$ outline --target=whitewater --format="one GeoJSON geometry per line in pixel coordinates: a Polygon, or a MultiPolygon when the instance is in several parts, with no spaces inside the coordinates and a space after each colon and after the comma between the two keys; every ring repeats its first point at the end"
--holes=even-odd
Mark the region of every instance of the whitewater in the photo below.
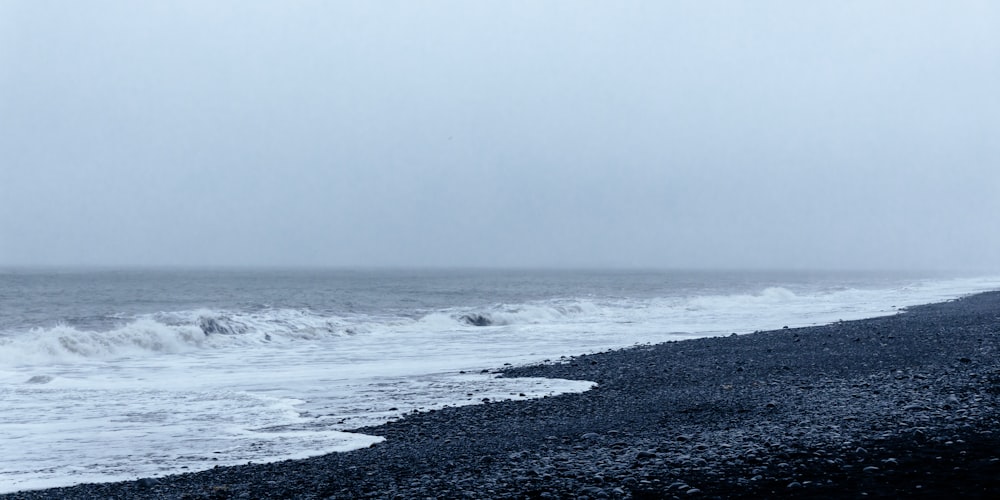
{"type": "Polygon", "coordinates": [[[221,466],[299,458],[368,447],[382,438],[350,431],[398,418],[410,412],[493,401],[542,397],[591,389],[593,382],[499,377],[492,372],[508,364],[565,361],[569,356],[642,344],[827,323],[900,313],[907,307],[1000,288],[1000,276],[907,275],[879,273],[598,272],[542,271],[384,271],[0,270],[0,439],[0,492],[160,476],[221,466]]]}

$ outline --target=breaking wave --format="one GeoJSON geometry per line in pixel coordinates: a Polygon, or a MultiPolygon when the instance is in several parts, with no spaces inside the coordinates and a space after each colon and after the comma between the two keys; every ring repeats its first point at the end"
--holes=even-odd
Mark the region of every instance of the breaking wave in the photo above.
{"type": "Polygon", "coordinates": [[[253,312],[214,311],[208,309],[149,314],[134,318],[118,318],[119,325],[106,330],[91,330],[63,324],[0,336],[0,365],[67,363],[164,354],[179,354],[205,349],[217,349],[253,345],[264,346],[351,336],[389,330],[419,330],[425,332],[446,332],[488,326],[503,326],[571,323],[583,319],[603,316],[602,308],[592,303],[568,300],[549,303],[509,305],[502,304],[482,309],[457,309],[431,312],[412,318],[397,316],[372,317],[366,316],[347,317],[323,315],[304,310],[290,309],[271,309],[253,312]]]}
{"type": "Polygon", "coordinates": [[[71,326],[61,325],[46,329],[36,328],[26,334],[0,339],[0,363],[14,365],[49,361],[59,363],[91,359],[109,359],[151,353],[175,353],[201,348],[206,341],[205,334],[195,325],[166,325],[149,318],[141,318],[121,327],[108,331],[79,330],[71,326]]]}
{"type": "Polygon", "coordinates": [[[486,310],[475,310],[466,312],[452,313],[450,317],[462,324],[476,327],[555,323],[574,320],[587,317],[591,318],[601,316],[603,307],[588,301],[562,301],[562,303],[509,305],[500,304],[486,310]]]}
{"type": "Polygon", "coordinates": [[[63,324],[48,328],[35,328],[28,331],[0,337],[0,364],[13,365],[43,363],[70,363],[89,360],[107,360],[161,354],[175,354],[210,348],[223,348],[243,345],[288,342],[357,333],[361,328],[342,318],[315,315],[305,311],[285,309],[248,314],[203,310],[162,313],[140,316],[108,330],[86,330],[63,324]]]}
{"type": "Polygon", "coordinates": [[[133,357],[178,354],[207,349],[220,349],[257,346],[263,348],[317,341],[356,338],[360,343],[371,336],[371,342],[438,342],[436,335],[505,333],[529,339],[532,335],[563,335],[568,337],[589,332],[605,332],[621,338],[665,338],[661,335],[699,337],[777,328],[787,325],[802,326],[897,313],[907,306],[941,300],[1000,286],[998,279],[960,280],[876,289],[832,288],[824,290],[771,287],[757,291],[727,294],[683,293],[674,296],[637,298],[565,298],[513,304],[388,313],[384,315],[347,315],[323,314],[304,309],[268,308],[255,311],[193,310],[154,313],[133,317],[115,317],[116,325],[104,330],[88,330],[65,324],[22,331],[0,331],[0,366],[72,363],[133,357]]]}

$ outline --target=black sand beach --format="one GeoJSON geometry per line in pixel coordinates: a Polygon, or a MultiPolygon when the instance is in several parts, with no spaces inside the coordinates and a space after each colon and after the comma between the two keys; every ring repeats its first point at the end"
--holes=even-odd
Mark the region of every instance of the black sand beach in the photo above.
{"type": "Polygon", "coordinates": [[[915,307],[895,316],[821,326],[661,344],[568,359],[563,363],[507,369],[503,376],[542,376],[596,381],[600,387],[586,393],[515,402],[509,401],[416,414],[383,426],[358,431],[387,437],[385,442],[369,449],[302,460],[225,468],[161,478],[1,495],[2,499],[80,498],[232,499],[253,498],[865,498],[1000,498],[1000,291],[944,303],[915,307]]]}

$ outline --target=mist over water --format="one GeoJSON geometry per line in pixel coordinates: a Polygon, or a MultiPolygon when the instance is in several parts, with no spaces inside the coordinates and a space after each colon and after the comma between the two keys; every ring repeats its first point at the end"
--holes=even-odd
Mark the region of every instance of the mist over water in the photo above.
{"type": "Polygon", "coordinates": [[[1000,212],[1000,140],[1000,64],[1000,4],[990,0],[886,2],[809,2],[774,0],[763,5],[713,1],[475,3],[445,0],[416,3],[324,2],[268,3],[173,1],[168,3],[68,2],[55,9],[44,1],[5,0],[0,9],[0,265],[183,266],[415,266],[827,269],[999,269],[1000,232],[990,230],[990,218],[1000,212]]]}
{"type": "Polygon", "coordinates": [[[565,356],[648,343],[896,314],[910,306],[1000,287],[1000,232],[993,230],[1000,207],[1000,63],[1000,2],[810,2],[775,0],[764,5],[706,1],[636,2],[225,2],[51,2],[0,0],[0,402],[0,491],[150,476],[355,449],[378,439],[349,432],[417,410],[589,390],[589,381],[497,379],[488,372],[507,363],[557,362],[565,356]],[[807,270],[954,269],[970,273],[811,272],[807,270]]]}
{"type": "Polygon", "coordinates": [[[897,274],[684,272],[398,271],[94,271],[68,272],[18,271],[0,273],[0,389],[6,408],[0,419],[0,439],[16,451],[0,458],[0,482],[4,491],[175,473],[223,465],[301,457],[367,446],[379,438],[350,433],[351,429],[396,418],[410,411],[587,390],[591,382],[496,378],[488,372],[507,363],[556,362],[566,356],[644,343],[799,326],[897,313],[905,307],[1000,287],[1000,277],[905,276],[897,274]]]}

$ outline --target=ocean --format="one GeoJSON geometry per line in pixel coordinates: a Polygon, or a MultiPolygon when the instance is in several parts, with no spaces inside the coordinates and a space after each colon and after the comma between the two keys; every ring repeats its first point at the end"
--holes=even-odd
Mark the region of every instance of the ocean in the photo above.
{"type": "Polygon", "coordinates": [[[942,274],[762,272],[450,270],[2,270],[0,284],[0,492],[149,477],[229,465],[275,461],[367,447],[382,438],[349,431],[416,411],[589,390],[593,384],[586,381],[498,378],[491,371],[509,364],[564,361],[568,356],[642,344],[818,324],[900,313],[903,308],[1000,288],[1000,276],[962,276],[942,274]]]}

